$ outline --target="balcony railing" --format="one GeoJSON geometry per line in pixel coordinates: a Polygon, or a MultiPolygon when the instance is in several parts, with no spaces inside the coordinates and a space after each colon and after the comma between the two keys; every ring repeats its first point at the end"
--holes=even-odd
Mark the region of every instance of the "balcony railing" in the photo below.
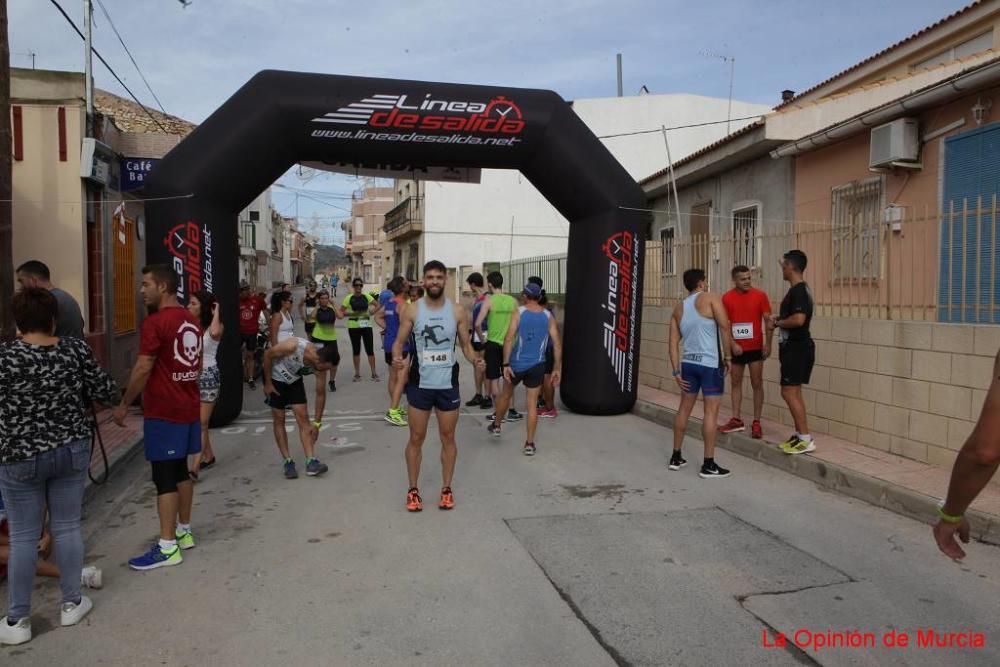
{"type": "Polygon", "coordinates": [[[409,197],[385,214],[385,220],[384,229],[387,241],[400,240],[423,233],[423,224],[421,206],[422,197],[409,197]]]}

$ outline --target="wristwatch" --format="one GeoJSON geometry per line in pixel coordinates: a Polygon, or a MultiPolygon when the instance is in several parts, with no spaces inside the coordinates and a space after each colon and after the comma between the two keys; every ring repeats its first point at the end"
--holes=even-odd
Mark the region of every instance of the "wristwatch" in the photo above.
{"type": "Polygon", "coordinates": [[[675,377],[677,377],[681,375],[681,371],[679,370],[673,370],[672,372],[672,376],[675,377]]]}

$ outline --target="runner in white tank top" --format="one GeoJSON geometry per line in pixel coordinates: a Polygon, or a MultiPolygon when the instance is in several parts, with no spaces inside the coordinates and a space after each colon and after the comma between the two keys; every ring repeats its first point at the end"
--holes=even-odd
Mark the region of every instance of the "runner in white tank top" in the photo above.
{"type": "Polygon", "coordinates": [[[727,477],[731,472],[715,464],[714,455],[718,414],[724,387],[724,377],[728,369],[733,347],[729,320],[720,296],[708,292],[704,270],[692,269],[684,272],[683,281],[690,295],[675,307],[670,321],[669,344],[669,356],[674,378],[682,392],[681,404],[674,421],[674,436],[673,451],[668,468],[676,471],[687,464],[680,453],[688,420],[700,391],[704,401],[703,439],[704,443],[704,461],[699,476],[706,479],[727,477]]]}

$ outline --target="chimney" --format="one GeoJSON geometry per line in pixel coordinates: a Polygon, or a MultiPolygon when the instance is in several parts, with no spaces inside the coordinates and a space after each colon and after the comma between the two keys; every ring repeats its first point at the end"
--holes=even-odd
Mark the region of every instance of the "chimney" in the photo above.
{"type": "Polygon", "coordinates": [[[781,92],[781,98],[783,103],[788,102],[794,98],[796,94],[795,91],[786,89],[781,92]]]}

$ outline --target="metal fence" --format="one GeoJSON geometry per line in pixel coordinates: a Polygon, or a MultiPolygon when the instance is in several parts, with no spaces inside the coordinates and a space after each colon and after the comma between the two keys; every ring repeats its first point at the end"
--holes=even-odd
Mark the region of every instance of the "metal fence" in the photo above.
{"type": "Polygon", "coordinates": [[[997,302],[998,258],[997,243],[997,196],[986,198],[948,202],[942,213],[927,209],[916,215],[912,209],[869,207],[861,196],[854,199],[862,205],[836,211],[833,221],[767,222],[748,233],[745,221],[719,220],[710,228],[733,229],[731,234],[684,236],[646,243],[644,298],[645,305],[672,305],[687,295],[681,280],[684,271],[692,267],[706,270],[711,290],[726,291],[731,285],[731,270],[738,263],[751,267],[755,286],[767,292],[775,307],[788,287],[783,281],[780,263],[784,252],[797,247],[809,257],[805,277],[813,293],[817,315],[836,317],[990,323],[1000,323],[1000,306],[997,302]]]}
{"type": "Polygon", "coordinates": [[[516,293],[527,283],[527,279],[532,276],[539,276],[542,280],[547,294],[554,297],[564,295],[566,283],[566,268],[567,254],[561,254],[518,259],[507,262],[492,262],[484,263],[484,276],[491,271],[499,271],[504,277],[504,283],[506,291],[516,293]]]}

